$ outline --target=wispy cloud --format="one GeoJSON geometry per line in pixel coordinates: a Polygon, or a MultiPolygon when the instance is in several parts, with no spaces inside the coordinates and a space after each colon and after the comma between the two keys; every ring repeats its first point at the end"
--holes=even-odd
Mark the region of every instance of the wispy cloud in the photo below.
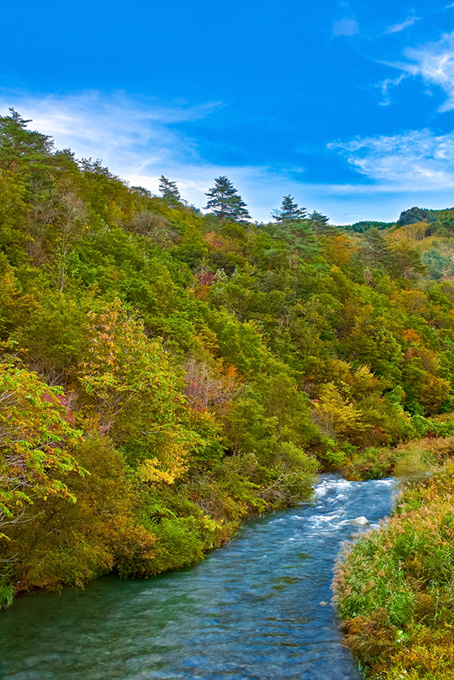
{"type": "Polygon", "coordinates": [[[7,113],[9,107],[14,107],[24,118],[32,119],[31,128],[52,136],[58,148],[71,148],[78,158],[87,157],[99,158],[109,169],[134,185],[143,186],[157,193],[160,175],[164,174],[177,182],[183,198],[202,208],[206,202],[205,192],[213,183],[213,178],[222,175],[229,176],[247,201],[252,215],[257,219],[268,220],[270,210],[279,205],[282,195],[295,188],[295,182],[288,179],[293,169],[281,170],[258,165],[238,166],[212,164],[205,159],[198,143],[184,132],[185,124],[214,114],[223,105],[217,101],[194,105],[177,103],[165,106],[155,101],[135,100],[120,93],[107,96],[94,91],[71,95],[36,96],[25,93],[21,95],[0,91],[0,113],[7,113]]]}
{"type": "Polygon", "coordinates": [[[198,105],[176,104],[165,106],[155,101],[136,101],[121,94],[107,96],[94,92],[71,95],[38,96],[0,92],[0,113],[7,113],[9,106],[13,106],[25,117],[33,120],[29,127],[54,136],[57,148],[72,148],[78,157],[100,158],[112,171],[135,185],[143,186],[157,193],[160,174],[164,174],[177,182],[184,198],[200,207],[205,206],[205,193],[218,175],[228,175],[242,195],[255,219],[267,221],[271,209],[278,207],[284,194],[292,193],[301,205],[329,214],[333,221],[340,224],[359,219],[395,219],[400,211],[412,204],[415,191],[424,192],[425,205],[448,204],[448,198],[434,192],[445,187],[449,198],[452,193],[454,169],[454,134],[435,138],[429,131],[394,137],[368,138],[330,144],[330,152],[343,155],[365,178],[355,183],[311,184],[303,167],[278,168],[257,165],[239,166],[212,164],[204,158],[203,151],[193,138],[185,134],[185,123],[213,115],[221,104],[207,103],[198,105]]]}
{"type": "Polygon", "coordinates": [[[386,79],[378,83],[377,87],[381,90],[382,98],[380,102],[380,106],[389,106],[391,103],[391,98],[390,91],[393,87],[397,87],[407,76],[407,74],[403,73],[397,77],[393,79],[386,79]]]}
{"type": "Polygon", "coordinates": [[[438,86],[446,93],[446,100],[438,110],[442,112],[454,109],[454,31],[443,35],[439,41],[431,42],[416,48],[407,48],[404,53],[407,61],[387,62],[391,66],[400,70],[405,74],[416,77],[421,77],[426,87],[438,86]]]}
{"type": "Polygon", "coordinates": [[[340,152],[354,168],[374,182],[380,188],[391,185],[395,191],[412,191],[416,192],[454,187],[454,132],[442,135],[435,135],[430,129],[419,131],[410,131],[399,135],[358,138],[345,142],[335,142],[328,144],[329,148],[340,152]]]}
{"type": "Polygon", "coordinates": [[[196,141],[183,132],[184,123],[195,121],[213,114],[222,104],[217,101],[193,105],[182,103],[163,105],[153,100],[135,100],[120,93],[107,96],[94,91],[77,94],[40,96],[25,94],[0,93],[0,110],[5,114],[11,105],[26,118],[32,119],[31,127],[52,136],[58,148],[71,148],[79,158],[86,157],[100,158],[112,171],[135,184],[140,184],[156,192],[162,172],[182,181],[181,190],[187,189],[189,201],[202,200],[200,194],[205,190],[203,169],[208,165],[201,158],[196,141]]]}
{"type": "Polygon", "coordinates": [[[400,23],[392,25],[387,28],[385,32],[387,34],[392,34],[400,32],[412,26],[417,21],[421,18],[416,16],[411,16],[407,18],[407,19],[400,23]]]}
{"type": "Polygon", "coordinates": [[[114,161],[129,169],[137,168],[137,163],[142,168],[160,163],[170,163],[177,150],[187,157],[195,157],[197,153],[194,142],[178,131],[178,125],[208,116],[222,104],[218,102],[195,105],[183,104],[172,104],[165,106],[154,101],[134,101],[121,93],[106,96],[94,91],[70,95],[49,95],[43,96],[0,92],[0,108],[4,111],[11,105],[25,116],[32,119],[34,127],[47,134],[54,136],[59,147],[67,146],[73,149],[79,157],[91,156],[97,148],[97,156],[108,162],[114,161]]]}
{"type": "Polygon", "coordinates": [[[359,27],[356,19],[352,18],[343,18],[333,23],[332,30],[332,35],[336,37],[339,36],[352,36],[359,33],[359,27]]]}

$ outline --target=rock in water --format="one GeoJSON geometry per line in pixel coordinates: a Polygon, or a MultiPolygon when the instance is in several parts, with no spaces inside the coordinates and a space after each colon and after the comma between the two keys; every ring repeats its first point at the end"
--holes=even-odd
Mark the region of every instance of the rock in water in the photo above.
{"type": "Polygon", "coordinates": [[[363,527],[369,525],[370,523],[366,517],[362,516],[351,520],[351,525],[358,527],[363,527]]]}

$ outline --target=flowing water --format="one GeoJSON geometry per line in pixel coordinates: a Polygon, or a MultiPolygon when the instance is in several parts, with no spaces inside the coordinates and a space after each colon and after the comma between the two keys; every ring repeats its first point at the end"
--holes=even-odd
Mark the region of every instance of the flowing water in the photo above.
{"type": "Polygon", "coordinates": [[[336,475],[325,475],[317,486],[315,502],[249,521],[227,546],[210,554],[204,562],[193,568],[164,575],[150,581],[123,581],[114,577],[101,578],[82,591],[66,589],[62,594],[39,593],[19,599],[12,608],[0,614],[0,679],[8,680],[357,680],[360,676],[350,655],[342,645],[334,611],[330,603],[333,566],[340,544],[356,531],[348,520],[364,514],[372,523],[388,514],[392,504],[392,481],[347,482],[336,475]]]}

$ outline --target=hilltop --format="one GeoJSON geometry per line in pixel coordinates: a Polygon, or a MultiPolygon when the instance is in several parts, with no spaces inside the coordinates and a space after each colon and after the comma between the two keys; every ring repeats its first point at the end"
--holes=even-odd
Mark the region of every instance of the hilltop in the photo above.
{"type": "Polygon", "coordinates": [[[393,470],[392,447],[409,439],[454,431],[447,415],[454,410],[454,287],[447,262],[451,238],[446,219],[347,232],[329,226],[327,218],[315,211],[310,215],[287,196],[269,224],[257,226],[249,222],[246,204],[226,176],[214,179],[206,213],[184,202],[174,181],[162,177],[160,197],[120,180],[98,161],[77,159],[70,150],[56,151],[51,138],[34,131],[16,112],[0,119],[0,336],[2,360],[0,395],[1,478],[0,501],[0,594],[8,604],[15,592],[80,584],[113,570],[126,577],[148,576],[197,562],[210,549],[225,542],[247,517],[309,499],[313,475],[319,470],[339,469],[355,478],[387,475],[393,470]]]}

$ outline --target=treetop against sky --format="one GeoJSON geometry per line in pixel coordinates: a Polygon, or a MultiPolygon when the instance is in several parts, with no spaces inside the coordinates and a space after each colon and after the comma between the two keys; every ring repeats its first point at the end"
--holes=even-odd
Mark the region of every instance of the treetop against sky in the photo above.
{"type": "Polygon", "coordinates": [[[1,68],[0,113],[13,106],[39,130],[53,134],[57,147],[71,147],[78,156],[101,158],[110,169],[132,182],[157,191],[161,174],[177,182],[183,198],[201,207],[214,177],[229,176],[245,200],[253,219],[266,220],[284,195],[292,194],[299,203],[329,215],[334,222],[343,223],[366,219],[396,220],[400,210],[419,203],[427,207],[452,206],[454,191],[454,4],[446,0],[361,1],[285,2],[231,0],[228,6],[205,2],[148,3],[139,0],[131,4],[81,1],[76,9],[51,0],[43,7],[27,0],[3,7],[2,40],[5,54],[14,54],[14,59],[4,59],[1,68]]]}

